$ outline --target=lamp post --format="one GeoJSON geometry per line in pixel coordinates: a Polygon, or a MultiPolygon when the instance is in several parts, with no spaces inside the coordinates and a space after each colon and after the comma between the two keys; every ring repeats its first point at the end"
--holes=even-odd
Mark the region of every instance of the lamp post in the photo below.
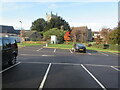
{"type": "Polygon", "coordinates": [[[22,29],[22,21],[18,21],[21,23],[21,31],[22,29]]]}
{"type": "Polygon", "coordinates": [[[22,43],[22,21],[19,21],[21,25],[20,38],[21,36],[21,45],[22,43]]]}

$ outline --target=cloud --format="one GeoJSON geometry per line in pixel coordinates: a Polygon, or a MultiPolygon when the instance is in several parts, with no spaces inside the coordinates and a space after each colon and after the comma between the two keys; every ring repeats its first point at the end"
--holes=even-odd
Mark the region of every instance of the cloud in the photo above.
{"type": "Polygon", "coordinates": [[[3,2],[118,2],[120,0],[33,0],[35,1],[31,0],[0,0],[3,2]]]}
{"type": "Polygon", "coordinates": [[[26,3],[22,4],[16,2],[12,2],[8,3],[10,2],[4,2],[6,3],[2,3],[1,10],[4,11],[16,10],[20,10],[21,8],[21,10],[27,8],[33,7],[33,4],[28,4],[30,3],[24,4],[26,3]]]}
{"type": "Polygon", "coordinates": [[[49,5],[48,8],[51,9],[55,9],[60,7],[56,4],[54,3],[53,3],[49,5]]]}
{"type": "MultiPolygon", "coordinates": [[[[3,25],[12,26],[16,29],[21,29],[21,22],[20,24],[19,20],[13,19],[3,19],[3,17],[0,21],[0,25],[3,25]],[[12,21],[12,22],[11,23],[11,21],[12,21]]],[[[22,20],[22,28],[28,30],[29,30],[32,24],[32,21],[30,20],[25,19],[27,20],[22,20]]]]}

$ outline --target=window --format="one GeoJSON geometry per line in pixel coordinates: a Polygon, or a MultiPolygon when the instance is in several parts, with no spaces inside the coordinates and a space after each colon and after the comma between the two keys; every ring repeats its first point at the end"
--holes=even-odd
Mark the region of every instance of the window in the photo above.
{"type": "Polygon", "coordinates": [[[4,39],[3,42],[3,48],[9,48],[11,45],[9,40],[8,39],[4,39]]]}
{"type": "Polygon", "coordinates": [[[2,50],[2,39],[0,39],[0,50],[2,50]]]}

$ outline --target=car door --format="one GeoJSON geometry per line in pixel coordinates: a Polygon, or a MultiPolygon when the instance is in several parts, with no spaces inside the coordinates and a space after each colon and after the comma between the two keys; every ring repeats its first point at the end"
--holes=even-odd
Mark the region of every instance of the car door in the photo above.
{"type": "Polygon", "coordinates": [[[2,39],[0,37],[0,68],[2,65],[2,39]]]}
{"type": "Polygon", "coordinates": [[[10,60],[12,52],[11,49],[11,45],[9,40],[7,39],[3,39],[3,43],[2,56],[2,60],[3,64],[8,62],[10,60]]]}

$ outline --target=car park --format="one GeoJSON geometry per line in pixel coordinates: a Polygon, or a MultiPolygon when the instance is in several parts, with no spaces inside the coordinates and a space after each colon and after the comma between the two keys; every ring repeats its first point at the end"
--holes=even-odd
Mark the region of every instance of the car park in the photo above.
{"type": "Polygon", "coordinates": [[[74,44],[73,49],[74,52],[78,51],[81,52],[81,51],[85,53],[86,53],[86,48],[84,44],[82,44],[76,43],[78,44],[74,44]]]}
{"type": "Polygon", "coordinates": [[[6,64],[12,65],[16,63],[17,58],[18,54],[18,47],[15,39],[8,37],[0,37],[0,52],[2,52],[2,66],[4,66],[6,64]]]}

